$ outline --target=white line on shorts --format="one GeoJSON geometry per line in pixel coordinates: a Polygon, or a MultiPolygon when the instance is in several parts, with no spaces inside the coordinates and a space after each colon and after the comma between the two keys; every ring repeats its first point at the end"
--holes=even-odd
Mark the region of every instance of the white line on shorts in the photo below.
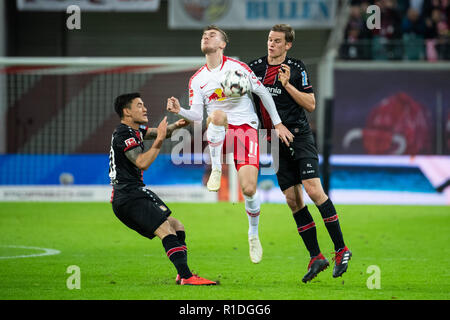
{"type": "Polygon", "coordinates": [[[23,246],[15,245],[1,245],[1,247],[14,248],[27,249],[34,250],[38,250],[45,251],[42,253],[25,255],[7,256],[0,256],[0,259],[9,259],[22,258],[35,257],[52,255],[56,255],[60,253],[60,251],[55,249],[44,248],[36,247],[23,246]]]}

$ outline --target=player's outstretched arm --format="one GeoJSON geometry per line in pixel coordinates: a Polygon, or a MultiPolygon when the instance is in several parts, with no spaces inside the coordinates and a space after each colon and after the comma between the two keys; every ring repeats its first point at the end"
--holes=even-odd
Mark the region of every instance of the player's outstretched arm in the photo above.
{"type": "Polygon", "coordinates": [[[141,170],[147,170],[159,154],[162,144],[167,134],[167,117],[165,117],[160,123],[157,129],[157,135],[153,144],[151,148],[147,152],[142,152],[140,148],[135,148],[128,150],[125,154],[130,161],[137,167],[141,170]]]}
{"type": "Polygon", "coordinates": [[[203,119],[203,105],[199,104],[194,104],[192,105],[190,110],[185,109],[180,106],[180,103],[178,99],[174,97],[170,97],[172,98],[168,98],[167,105],[167,110],[170,112],[177,114],[186,119],[190,121],[202,121],[203,119]]]}
{"type": "Polygon", "coordinates": [[[293,140],[293,135],[282,123],[278,113],[276,107],[275,103],[271,95],[262,84],[256,87],[254,91],[260,98],[262,102],[263,106],[268,112],[273,124],[280,139],[281,139],[288,147],[293,140]]]}
{"type": "MultiPolygon", "coordinates": [[[[169,125],[167,127],[166,139],[171,137],[172,133],[177,129],[182,128],[187,126],[191,123],[185,119],[181,119],[177,121],[176,122],[169,125]]],[[[148,128],[145,136],[144,139],[147,140],[155,139],[157,136],[157,128],[148,128]]]]}

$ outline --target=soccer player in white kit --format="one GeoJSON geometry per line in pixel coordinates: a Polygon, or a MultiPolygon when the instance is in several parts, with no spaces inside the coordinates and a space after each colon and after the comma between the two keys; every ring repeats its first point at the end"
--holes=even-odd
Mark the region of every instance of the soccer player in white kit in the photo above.
{"type": "Polygon", "coordinates": [[[248,233],[250,258],[253,263],[259,263],[262,258],[262,247],[259,239],[258,232],[260,209],[260,200],[257,190],[257,183],[259,164],[258,126],[259,122],[252,100],[248,94],[241,97],[226,97],[220,83],[226,71],[231,70],[238,70],[246,75],[250,82],[250,91],[258,95],[269,114],[273,124],[281,140],[288,145],[293,141],[293,136],[290,132],[282,123],[271,95],[249,67],[243,62],[227,57],[223,53],[228,41],[226,33],[216,26],[207,26],[204,31],[201,41],[201,49],[206,58],[206,64],[199,69],[191,78],[189,82],[189,98],[190,110],[182,108],[177,98],[173,97],[169,98],[167,104],[167,110],[177,114],[191,121],[201,121],[203,117],[203,110],[205,106],[208,114],[207,125],[207,137],[211,156],[212,170],[207,186],[209,191],[218,191],[220,187],[222,166],[221,161],[223,151],[233,151],[235,165],[238,172],[238,178],[245,201],[245,207],[249,221],[249,229],[248,233]]]}

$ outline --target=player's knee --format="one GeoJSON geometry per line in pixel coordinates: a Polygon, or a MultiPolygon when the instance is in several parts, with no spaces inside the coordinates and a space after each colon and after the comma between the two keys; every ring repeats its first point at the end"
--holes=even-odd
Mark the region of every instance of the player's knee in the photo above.
{"type": "Polygon", "coordinates": [[[164,222],[156,229],[157,230],[153,233],[157,236],[161,239],[162,239],[168,235],[171,234],[176,234],[176,232],[174,228],[172,226],[169,220],[168,220],[164,222]]]}
{"type": "Polygon", "coordinates": [[[221,110],[214,110],[209,117],[211,123],[218,126],[226,126],[227,124],[227,117],[225,112],[221,110]]]}
{"type": "Polygon", "coordinates": [[[242,191],[243,195],[247,196],[248,197],[252,197],[256,192],[256,185],[247,185],[242,187],[242,191]]]}
{"type": "Polygon", "coordinates": [[[308,195],[311,199],[313,201],[316,203],[321,201],[322,198],[327,196],[324,193],[322,188],[318,186],[314,185],[308,185],[310,186],[305,185],[305,190],[308,195]]]}
{"type": "Polygon", "coordinates": [[[176,221],[176,225],[175,225],[172,227],[176,230],[174,231],[184,231],[184,226],[179,220],[175,219],[176,221]]]}
{"type": "Polygon", "coordinates": [[[172,217],[168,217],[168,222],[169,220],[170,225],[174,231],[184,231],[184,225],[177,219],[172,217]]]}
{"type": "Polygon", "coordinates": [[[286,196],[286,202],[289,207],[293,213],[297,212],[302,208],[302,204],[299,200],[294,197],[288,196],[286,196]]]}
{"type": "Polygon", "coordinates": [[[287,200],[287,204],[293,213],[298,212],[300,210],[300,206],[293,200],[287,200]]]}

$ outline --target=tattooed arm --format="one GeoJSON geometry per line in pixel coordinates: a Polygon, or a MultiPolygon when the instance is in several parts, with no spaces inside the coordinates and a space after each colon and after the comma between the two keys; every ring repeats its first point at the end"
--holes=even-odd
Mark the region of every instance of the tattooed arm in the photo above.
{"type": "Polygon", "coordinates": [[[156,130],[156,134],[155,139],[151,148],[145,152],[142,152],[141,148],[134,148],[124,152],[127,157],[135,166],[141,170],[147,170],[159,154],[162,144],[167,134],[167,116],[161,122],[156,130]]]}
{"type": "MultiPolygon", "coordinates": [[[[165,138],[170,138],[174,130],[184,127],[190,124],[189,123],[189,122],[183,119],[181,119],[167,126],[167,132],[165,138]]],[[[155,139],[157,136],[157,128],[148,128],[147,132],[144,138],[144,139],[148,140],[151,139],[155,139]]]]}

